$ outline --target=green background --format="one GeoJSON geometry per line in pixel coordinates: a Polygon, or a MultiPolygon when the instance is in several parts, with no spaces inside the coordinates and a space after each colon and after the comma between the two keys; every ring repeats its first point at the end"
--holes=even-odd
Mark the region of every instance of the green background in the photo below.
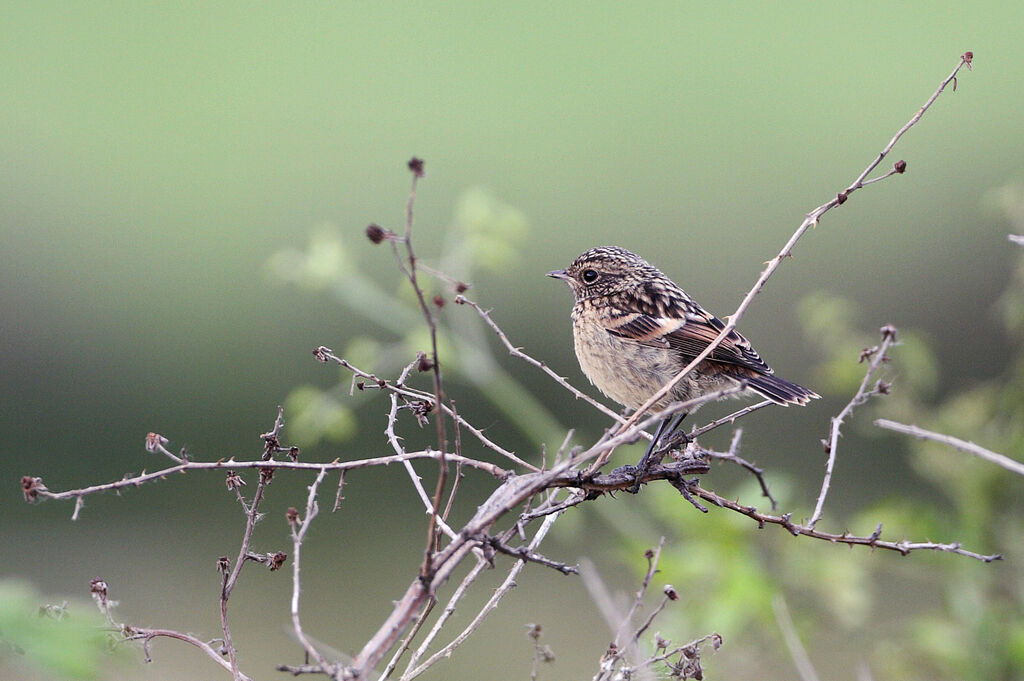
{"type": "MultiPolygon", "coordinates": [[[[938,354],[944,391],[1000,374],[1010,354],[991,308],[1017,256],[1004,235],[1012,229],[993,207],[992,191],[1020,178],[1024,153],[1024,10],[1019,2],[932,3],[470,3],[6,3],[0,11],[0,473],[0,575],[30,579],[43,593],[86,595],[89,578],[104,576],[130,621],[217,635],[215,558],[236,552],[242,517],[219,479],[199,476],[87,501],[82,520],[70,523],[71,505],[25,506],[16,483],[21,474],[40,475],[53,490],[85,485],[164,464],[142,450],[144,433],[156,430],[201,458],[252,457],[289,391],[302,384],[331,387],[340,375],[310,357],[317,344],[341,350],[353,335],[379,333],[381,327],[340,307],[331,296],[282,285],[269,264],[281,250],[304,248],[312,232],[326,227],[346,235],[363,270],[382,283],[394,281],[391,256],[360,238],[370,221],[400,230],[409,181],[404,162],[414,154],[428,161],[416,205],[418,246],[428,262],[438,253],[460,196],[477,185],[522,212],[532,228],[505,267],[474,279],[471,295],[493,313],[514,341],[583,387],[569,344],[569,291],[542,276],[595,244],[620,244],[647,256],[712,311],[726,315],[808,212],[850,183],[970,49],[976,63],[901,142],[891,160],[907,159],[908,173],[857,193],[804,239],[740,324],[781,376],[811,382],[812,344],[801,332],[793,306],[808,291],[840,294],[856,301],[867,332],[887,322],[924,331],[938,354]]],[[[310,610],[308,626],[319,638],[348,651],[365,641],[409,579],[422,529],[399,470],[382,483],[369,475],[351,477],[345,509],[314,527],[307,589],[330,608],[310,610]],[[370,544],[391,531],[394,545],[370,544]]],[[[561,642],[558,675],[587,678],[608,637],[580,586],[535,568],[482,639],[539,619],[561,642]],[[537,612],[538,592],[560,603],[555,613],[537,612]]],[[[299,661],[286,635],[286,577],[253,570],[235,596],[244,661],[263,679],[277,661],[299,661]]],[[[843,399],[836,397],[758,420],[766,436],[750,455],[812,485],[821,470],[819,440],[843,399]]],[[[865,454],[836,485],[839,509],[906,483],[900,462],[865,454]],[[867,492],[858,481],[883,471],[867,492]]],[[[502,362],[563,421],[596,436],[604,423],[523,364],[502,362]]],[[[198,655],[164,641],[153,665],[116,667],[126,678],[171,679],[221,674],[198,655]]],[[[382,400],[362,406],[359,439],[310,449],[303,458],[384,454],[382,400]]],[[[509,664],[509,679],[529,676],[530,642],[517,633],[498,651],[476,648],[509,664]]],[[[557,537],[548,551],[567,558],[610,551],[597,537],[557,537]]],[[[530,459],[537,449],[482,407],[476,415],[530,459]]],[[[286,551],[286,528],[271,506],[261,549],[286,551]]],[[[274,489],[274,505],[300,505],[307,479],[293,479],[274,489]]],[[[615,561],[605,563],[611,584],[633,588],[632,573],[615,561]]],[[[459,656],[433,678],[477,678],[459,656]]],[[[824,670],[844,664],[817,649],[824,670]]]]}

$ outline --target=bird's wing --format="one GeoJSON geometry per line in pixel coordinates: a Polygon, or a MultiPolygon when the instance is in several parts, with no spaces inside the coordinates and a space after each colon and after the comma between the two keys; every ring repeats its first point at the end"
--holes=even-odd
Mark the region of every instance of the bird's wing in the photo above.
{"type": "MultiPolygon", "coordinates": [[[[625,312],[609,317],[605,323],[606,330],[612,335],[646,345],[671,349],[686,357],[694,357],[703,351],[719,334],[726,325],[720,320],[695,306],[686,312],[684,317],[657,316],[638,312],[625,312]]],[[[763,360],[742,335],[733,329],[708,358],[720,362],[742,366],[763,374],[772,374],[772,370],[763,360]]]]}

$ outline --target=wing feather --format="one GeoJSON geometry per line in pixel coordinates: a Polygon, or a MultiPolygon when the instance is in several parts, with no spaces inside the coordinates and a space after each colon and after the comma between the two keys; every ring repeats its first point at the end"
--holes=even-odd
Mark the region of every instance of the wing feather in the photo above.
{"type": "MultiPolygon", "coordinates": [[[[685,357],[694,357],[703,351],[719,334],[726,327],[722,321],[699,308],[687,312],[683,318],[651,315],[636,312],[613,316],[606,323],[607,332],[618,337],[654,347],[668,347],[685,357]]],[[[708,359],[747,368],[762,374],[773,374],[772,370],[763,360],[742,335],[733,329],[712,353],[708,359]]]]}

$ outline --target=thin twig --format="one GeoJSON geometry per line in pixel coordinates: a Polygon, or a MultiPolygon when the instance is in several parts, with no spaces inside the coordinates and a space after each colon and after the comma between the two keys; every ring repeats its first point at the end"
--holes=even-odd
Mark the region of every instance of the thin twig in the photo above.
{"type": "MultiPolygon", "coordinates": [[[[440,406],[444,401],[440,359],[438,351],[436,319],[427,302],[423,290],[419,284],[417,272],[417,259],[413,247],[412,233],[414,222],[414,207],[418,182],[423,175],[423,160],[413,157],[408,165],[412,175],[411,186],[406,208],[406,225],[404,241],[408,265],[407,269],[403,266],[402,259],[398,257],[396,242],[391,242],[401,269],[406,274],[415,294],[423,316],[428,326],[431,349],[431,361],[429,365],[433,380],[434,404],[440,406]]],[[[429,579],[430,557],[437,543],[435,534],[439,519],[441,499],[447,476],[447,463],[444,458],[448,447],[442,410],[439,409],[435,419],[439,456],[438,460],[439,470],[436,488],[430,512],[424,558],[421,564],[421,578],[429,579]]]]}
{"type": "MultiPolygon", "coordinates": [[[[366,379],[369,383],[363,385],[360,389],[376,388],[393,392],[408,398],[423,400],[432,400],[433,396],[429,393],[413,389],[406,386],[397,386],[390,382],[355,366],[343,358],[337,356],[328,348],[321,346],[314,351],[314,355],[322,362],[333,361],[360,378],[366,379]]],[[[441,404],[440,409],[449,417],[457,421],[459,425],[474,435],[483,445],[523,467],[535,471],[539,469],[489,439],[478,429],[461,417],[453,414],[447,405],[441,404]]]]}
{"type": "Polygon", "coordinates": [[[144,654],[147,661],[151,660],[149,648],[150,641],[155,638],[164,637],[182,641],[191,645],[202,651],[211,659],[242,681],[251,681],[249,677],[232,668],[231,663],[223,657],[225,645],[223,641],[219,649],[214,648],[211,643],[203,641],[189,634],[173,630],[160,628],[143,628],[116,621],[113,616],[113,608],[117,603],[109,599],[108,586],[104,580],[97,578],[90,582],[90,592],[98,608],[113,629],[121,634],[122,638],[118,639],[117,643],[136,640],[142,641],[144,654]]]}
{"type": "Polygon", "coordinates": [[[220,650],[190,634],[169,629],[155,628],[143,628],[133,627],[131,634],[125,637],[124,641],[140,640],[143,644],[146,660],[150,661],[149,645],[154,638],[169,638],[187,643],[201,650],[205,655],[228,671],[232,673],[234,677],[242,681],[251,681],[250,677],[242,673],[232,669],[231,663],[223,658],[220,650]]]}
{"type": "MultiPolygon", "coordinates": [[[[337,460],[325,463],[290,461],[237,461],[233,459],[209,462],[193,461],[152,472],[143,472],[135,476],[126,476],[116,481],[58,492],[50,491],[39,477],[25,476],[22,481],[23,492],[29,502],[37,499],[62,500],[76,499],[76,510],[80,499],[89,495],[138,487],[144,484],[159,481],[177,473],[206,470],[240,470],[247,469],[274,470],[281,469],[318,471],[325,468],[330,471],[343,471],[372,467],[423,459],[438,460],[438,453],[434,449],[342,462],[337,460]]],[[[449,452],[447,460],[483,471],[498,479],[506,479],[510,472],[493,464],[466,457],[458,457],[449,452]]]]}
{"type": "Polygon", "coordinates": [[[781,594],[776,594],[772,601],[774,615],[794,664],[802,681],[821,681],[797,633],[785,600],[781,594]]]}
{"type": "Polygon", "coordinates": [[[635,595],[630,608],[623,617],[615,636],[614,641],[619,650],[619,658],[628,651],[622,639],[626,634],[626,630],[631,626],[632,618],[641,605],[648,588],[657,570],[661,552],[665,542],[665,537],[661,537],[656,548],[646,550],[645,557],[648,562],[648,567],[639,589],[635,595]]]}
{"type": "Polygon", "coordinates": [[[989,450],[974,443],[962,439],[921,428],[915,425],[908,425],[885,419],[877,419],[873,423],[879,427],[910,435],[917,438],[935,441],[974,455],[1019,475],[1024,475],[1024,464],[1002,454],[989,450]]]}
{"type": "Polygon", "coordinates": [[[290,613],[294,630],[296,637],[309,656],[319,664],[325,673],[332,673],[331,665],[307,638],[304,633],[299,612],[301,556],[301,549],[307,532],[313,520],[318,513],[317,495],[320,486],[327,474],[327,469],[323,468],[309,487],[305,512],[300,522],[297,518],[292,520],[290,512],[291,532],[293,542],[292,579],[292,594],[290,604],[290,613]]]}
{"type": "Polygon", "coordinates": [[[537,563],[556,570],[566,575],[579,573],[579,568],[559,561],[555,561],[532,551],[525,547],[512,547],[497,537],[485,537],[480,540],[482,544],[488,546],[497,552],[514,557],[524,561],[537,563]]]}
{"type": "Polygon", "coordinates": [[[764,476],[764,470],[739,456],[738,453],[739,444],[742,434],[742,428],[737,428],[734,432],[729,451],[725,453],[700,448],[702,453],[711,458],[725,461],[729,461],[738,465],[752,474],[758,482],[763,496],[770,501],[773,511],[777,505],[776,500],[771,493],[764,476]]]}
{"type": "MultiPolygon", "coordinates": [[[[406,668],[406,672],[416,667],[421,659],[447,622],[454,615],[457,605],[468,592],[469,588],[484,570],[492,566],[482,555],[477,557],[477,562],[462,580],[449,599],[443,610],[427,635],[411,656],[406,668]]],[[[388,678],[401,655],[396,654],[386,670],[382,680],[388,678]]]]}
{"type": "MultiPolygon", "coordinates": [[[[618,413],[572,386],[566,379],[555,372],[545,363],[534,358],[512,344],[505,333],[492,319],[489,310],[485,310],[477,303],[461,294],[454,298],[454,303],[468,305],[473,308],[494,332],[508,351],[511,356],[516,357],[538,368],[577,398],[586,402],[607,416],[620,423],[625,423],[625,418],[618,413]]],[[[650,435],[645,433],[649,440],[650,435]]]]}
{"type": "Polygon", "coordinates": [[[688,434],[688,437],[693,440],[702,435],[725,424],[734,422],[738,419],[752,412],[770,405],[774,403],[769,400],[765,400],[760,402],[744,407],[724,417],[714,420],[699,428],[695,426],[688,434]]]}
{"type": "Polygon", "coordinates": [[[828,493],[837,453],[841,426],[846,418],[850,416],[855,408],[865,402],[873,395],[888,393],[888,385],[879,381],[869,388],[874,374],[883,363],[889,361],[886,352],[896,339],[896,329],[890,325],[881,327],[882,345],[862,351],[862,359],[870,357],[868,367],[857,391],[846,406],[830,421],[830,434],[826,446],[828,457],[821,489],[812,515],[807,524],[812,529],[822,516],[825,499],[828,493]]]}
{"type": "MultiPolygon", "coordinates": [[[[409,460],[403,460],[403,464],[416,491],[431,517],[430,528],[432,534],[438,526],[447,536],[454,539],[455,533],[443,520],[439,522],[436,511],[436,504],[427,494],[418,475],[409,460]]],[[[395,431],[398,407],[398,393],[391,393],[390,397],[391,405],[388,415],[387,425],[385,432],[388,441],[398,456],[400,456],[406,451],[395,431]]],[[[413,362],[403,370],[398,380],[398,384],[402,385],[418,362],[413,362]]],[[[440,465],[444,467],[444,462],[439,453],[438,460],[440,465]]],[[[430,549],[432,553],[433,540],[430,541],[430,549]]]]}
{"type": "MultiPolygon", "coordinates": [[[[228,602],[249,554],[253,531],[260,516],[259,509],[265,490],[274,475],[272,470],[260,469],[257,486],[252,501],[247,506],[239,493],[239,499],[246,516],[246,525],[237,557],[229,573],[225,568],[223,575],[220,602],[220,618],[225,648],[234,678],[238,681],[242,678],[237,661],[237,652],[233,642],[228,617],[228,602]]],[[[283,408],[280,407],[273,428],[261,436],[265,443],[263,458],[269,460],[273,453],[280,450],[279,434],[284,425],[283,408]]]]}

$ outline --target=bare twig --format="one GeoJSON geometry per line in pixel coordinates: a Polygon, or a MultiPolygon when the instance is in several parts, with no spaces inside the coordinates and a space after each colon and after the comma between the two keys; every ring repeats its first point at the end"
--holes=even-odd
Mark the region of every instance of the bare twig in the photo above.
{"type": "MultiPolygon", "coordinates": [[[[249,554],[253,531],[260,516],[259,509],[265,490],[273,476],[273,469],[260,468],[257,486],[252,500],[247,506],[239,493],[239,499],[246,516],[246,524],[239,552],[233,566],[228,572],[225,558],[221,563],[223,577],[220,600],[220,619],[224,640],[224,646],[232,672],[236,681],[240,681],[242,676],[238,666],[236,649],[234,645],[228,619],[228,602],[249,554]]],[[[272,454],[285,448],[280,447],[279,434],[284,425],[283,408],[279,407],[279,411],[272,430],[261,436],[265,443],[263,457],[264,461],[270,460],[272,454]]]]}
{"type": "MultiPolygon", "coordinates": [[[[413,389],[406,386],[398,386],[369,372],[360,369],[344,359],[336,355],[328,348],[321,346],[314,351],[314,355],[322,362],[333,361],[356,375],[370,382],[360,386],[360,389],[375,388],[390,391],[411,399],[432,400],[433,396],[429,393],[413,389]]],[[[458,423],[460,427],[464,428],[474,435],[483,445],[525,468],[536,471],[537,467],[523,460],[486,437],[481,430],[477,429],[464,419],[453,413],[447,405],[441,404],[440,409],[448,416],[458,423]]]]}
{"type": "Polygon", "coordinates": [[[772,601],[774,615],[794,664],[802,681],[821,681],[799,637],[791,617],[785,600],[781,594],[776,594],[772,601]]]}
{"type": "Polygon", "coordinates": [[[531,551],[526,547],[512,547],[497,537],[484,537],[480,539],[481,543],[491,548],[496,552],[511,556],[527,562],[534,562],[556,570],[566,575],[579,573],[579,568],[559,561],[555,561],[544,556],[531,551]]]}
{"type": "MultiPolygon", "coordinates": [[[[502,329],[492,320],[489,310],[485,310],[477,303],[461,294],[454,298],[455,304],[462,304],[471,306],[494,332],[508,351],[510,355],[518,358],[540,369],[557,383],[574,395],[577,399],[581,399],[619,423],[624,423],[626,419],[618,413],[572,386],[566,379],[555,372],[545,363],[534,358],[512,344],[502,329]]],[[[650,440],[650,434],[644,433],[650,440]]]]}
{"type": "Polygon", "coordinates": [[[327,673],[332,673],[331,665],[307,638],[303,630],[299,610],[300,589],[301,549],[307,532],[313,520],[318,513],[317,495],[320,486],[327,474],[327,469],[321,469],[314,481],[308,488],[308,493],[305,514],[300,520],[296,514],[292,514],[293,509],[289,509],[288,518],[291,529],[293,545],[292,576],[292,594],[290,604],[290,613],[294,631],[297,639],[308,655],[327,673]]]}
{"type": "Polygon", "coordinates": [[[825,445],[828,456],[825,474],[823,478],[821,490],[817,499],[814,511],[807,525],[813,528],[822,516],[825,499],[828,493],[837,453],[840,430],[845,418],[849,417],[855,408],[869,399],[873,395],[888,394],[889,385],[881,381],[871,385],[874,374],[883,363],[889,361],[886,352],[896,339],[896,329],[890,325],[885,325],[880,330],[882,337],[882,345],[861,351],[861,359],[870,358],[867,370],[856,392],[847,405],[831,421],[829,438],[825,445]]]}
{"type": "MultiPolygon", "coordinates": [[[[414,222],[414,207],[418,181],[424,174],[423,169],[424,163],[422,159],[414,157],[407,163],[412,175],[411,187],[406,208],[406,225],[404,241],[408,268],[398,254],[396,241],[391,242],[399,267],[406,275],[413,289],[429,331],[431,350],[430,362],[419,361],[422,370],[431,370],[433,381],[434,405],[440,405],[444,403],[440,358],[438,352],[436,319],[427,302],[423,290],[419,284],[417,270],[417,258],[413,248],[412,233],[414,222]]],[[[430,557],[434,550],[436,538],[435,533],[438,524],[441,500],[447,474],[447,465],[444,454],[447,450],[447,440],[442,413],[439,409],[435,422],[437,431],[439,473],[427,530],[427,538],[421,569],[421,576],[424,580],[429,578],[430,557]]]]}
{"type": "MultiPolygon", "coordinates": [[[[463,579],[450,597],[443,610],[427,635],[411,656],[406,668],[406,672],[418,666],[419,661],[428,650],[447,622],[455,613],[457,606],[468,592],[470,586],[486,568],[491,567],[491,563],[480,554],[475,565],[463,579]]],[[[383,676],[384,680],[389,677],[400,656],[400,650],[389,664],[383,676]]]]}
{"type": "MultiPolygon", "coordinates": [[[[437,527],[448,536],[454,538],[455,532],[444,521],[439,519],[436,512],[437,507],[436,500],[431,500],[423,486],[420,478],[408,460],[403,460],[403,464],[417,493],[422,501],[431,517],[430,527],[432,534],[437,527]]],[[[393,392],[390,396],[391,404],[385,434],[397,456],[401,456],[405,450],[394,430],[396,425],[398,408],[398,394],[393,392]]],[[[419,361],[414,361],[403,370],[398,380],[398,385],[402,385],[419,361]]],[[[438,456],[439,465],[444,469],[445,463],[440,452],[438,456]]],[[[433,543],[431,539],[429,551],[432,551],[433,543]]]]}
{"type": "Polygon", "coordinates": [[[648,567],[642,580],[641,585],[634,598],[628,611],[623,617],[615,634],[614,643],[619,650],[618,657],[626,653],[635,643],[636,636],[627,648],[623,639],[628,628],[632,627],[632,618],[641,605],[651,582],[657,570],[661,552],[666,538],[661,537],[656,548],[647,550],[644,555],[648,562],[648,567]]]}
{"type": "Polygon", "coordinates": [[[917,438],[935,441],[974,455],[1019,475],[1024,475],[1024,464],[1002,454],[989,450],[974,443],[951,436],[924,429],[914,425],[908,425],[885,419],[877,419],[873,423],[879,427],[910,435],[917,438]]]}
{"type": "Polygon", "coordinates": [[[627,614],[620,615],[603,583],[592,566],[588,564],[584,576],[584,583],[605,619],[616,633],[615,639],[601,658],[598,673],[593,677],[594,681],[609,681],[613,679],[660,678],[661,674],[652,674],[655,664],[663,663],[668,666],[671,678],[690,679],[703,679],[700,657],[700,647],[706,642],[711,642],[716,651],[721,644],[721,637],[716,633],[709,634],[682,646],[672,647],[671,642],[664,639],[658,633],[654,637],[654,652],[645,658],[640,652],[638,646],[640,639],[650,628],[654,621],[671,601],[679,600],[679,594],[672,586],[666,585],[662,590],[663,597],[640,626],[629,635],[628,640],[624,640],[627,628],[632,626],[632,619],[641,604],[657,568],[664,537],[657,548],[648,550],[645,555],[648,561],[647,572],[627,614]],[[622,662],[627,655],[632,661],[627,665],[622,662]]]}
{"type": "MultiPolygon", "coordinates": [[[[210,462],[193,461],[152,472],[143,472],[135,476],[126,476],[116,481],[58,492],[51,492],[38,477],[24,476],[22,480],[23,493],[29,502],[39,499],[62,500],[76,499],[76,509],[78,499],[89,495],[138,487],[144,484],[162,480],[176,473],[204,470],[224,470],[263,469],[271,471],[277,469],[318,471],[324,468],[330,471],[344,471],[392,464],[421,459],[438,460],[438,451],[427,450],[342,462],[337,460],[326,463],[291,461],[250,461],[222,460],[210,462]]],[[[507,479],[509,472],[493,464],[466,457],[457,457],[449,452],[447,460],[483,471],[499,479],[507,479]]]]}
{"type": "Polygon", "coordinates": [[[730,445],[729,451],[725,453],[700,448],[702,453],[711,458],[725,461],[729,461],[738,465],[754,475],[759,484],[763,496],[767,498],[770,502],[773,510],[777,507],[777,502],[771,493],[764,476],[764,470],[739,456],[738,455],[739,442],[742,436],[742,428],[737,428],[734,432],[730,445]]]}
{"type": "Polygon", "coordinates": [[[725,424],[734,422],[738,419],[752,412],[775,403],[768,400],[763,401],[744,407],[724,417],[714,420],[699,428],[695,426],[688,434],[688,437],[693,440],[702,435],[725,424]]]}

